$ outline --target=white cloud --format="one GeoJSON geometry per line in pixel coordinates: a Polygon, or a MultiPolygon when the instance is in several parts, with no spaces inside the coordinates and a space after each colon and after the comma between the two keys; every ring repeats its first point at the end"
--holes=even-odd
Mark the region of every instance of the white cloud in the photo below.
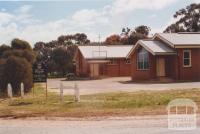
{"type": "Polygon", "coordinates": [[[0,12],[0,25],[3,25],[8,23],[11,22],[12,19],[14,19],[14,16],[11,14],[4,12],[0,12]]]}
{"type": "Polygon", "coordinates": [[[75,12],[73,16],[72,17],[72,23],[74,23],[81,26],[87,26],[91,27],[92,26],[96,26],[98,24],[105,24],[109,23],[108,18],[102,14],[103,13],[97,11],[93,9],[92,10],[85,9],[75,12]]]}
{"type": "MultiPolygon", "coordinates": [[[[31,10],[34,8],[30,5],[25,5],[21,7],[14,13],[9,13],[5,11],[0,12],[0,44],[4,43],[8,43],[12,39],[18,37],[26,40],[30,42],[30,43],[34,43],[38,41],[45,41],[45,42],[56,39],[59,36],[65,34],[72,34],[78,32],[82,32],[88,35],[89,39],[98,41],[98,34],[100,33],[102,38],[101,40],[106,39],[104,38],[110,34],[117,33],[121,32],[119,31],[130,22],[130,17],[135,17],[132,15],[134,11],[139,9],[152,10],[160,10],[167,7],[167,6],[181,0],[116,0],[109,5],[104,6],[103,8],[97,9],[85,9],[79,10],[70,16],[55,21],[43,22],[40,20],[33,19],[33,17],[31,14],[31,10]]],[[[172,17],[167,23],[157,27],[152,27],[152,33],[158,32],[162,32],[168,25],[175,21],[172,17]]],[[[155,18],[157,14],[153,14],[148,18],[155,18]]],[[[192,0],[197,1],[198,0],[192,0]]]]}
{"type": "Polygon", "coordinates": [[[127,12],[133,11],[139,9],[152,9],[150,10],[155,9],[153,10],[157,9],[161,9],[179,0],[116,0],[113,4],[111,8],[111,13],[113,14],[117,14],[127,12]]]}

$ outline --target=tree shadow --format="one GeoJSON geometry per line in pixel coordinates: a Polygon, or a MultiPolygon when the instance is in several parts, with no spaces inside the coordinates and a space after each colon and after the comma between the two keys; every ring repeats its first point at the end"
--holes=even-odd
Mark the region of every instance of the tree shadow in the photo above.
{"type": "Polygon", "coordinates": [[[30,102],[19,102],[17,103],[13,103],[8,106],[24,106],[34,104],[30,102]]]}

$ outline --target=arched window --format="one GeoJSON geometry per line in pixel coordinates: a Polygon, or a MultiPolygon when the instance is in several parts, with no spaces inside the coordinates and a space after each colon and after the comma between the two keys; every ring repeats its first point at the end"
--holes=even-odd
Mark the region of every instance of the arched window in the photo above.
{"type": "Polygon", "coordinates": [[[137,68],[140,70],[145,70],[149,69],[149,58],[148,51],[143,48],[139,49],[137,56],[137,68]]]}

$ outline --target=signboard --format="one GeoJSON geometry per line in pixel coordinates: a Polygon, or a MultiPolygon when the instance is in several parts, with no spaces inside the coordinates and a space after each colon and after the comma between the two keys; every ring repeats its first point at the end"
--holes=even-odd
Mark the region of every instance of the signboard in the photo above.
{"type": "Polygon", "coordinates": [[[47,82],[47,75],[46,66],[42,63],[35,63],[33,66],[33,81],[34,83],[47,82]]]}

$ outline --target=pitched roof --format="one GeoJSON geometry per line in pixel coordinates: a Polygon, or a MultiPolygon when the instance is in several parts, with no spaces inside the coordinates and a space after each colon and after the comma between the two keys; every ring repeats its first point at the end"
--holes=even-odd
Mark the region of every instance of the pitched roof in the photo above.
{"type": "Polygon", "coordinates": [[[144,47],[144,48],[152,54],[155,55],[171,55],[176,54],[176,53],[173,48],[171,48],[165,44],[159,41],[149,40],[139,40],[136,44],[135,46],[130,52],[128,56],[140,46],[144,47]]]}
{"type": "Polygon", "coordinates": [[[147,40],[139,40],[141,41],[137,42],[149,51],[154,55],[161,55],[165,54],[163,55],[168,54],[175,54],[175,51],[171,48],[159,41],[147,40]]]}
{"type": "Polygon", "coordinates": [[[131,45],[109,45],[111,46],[107,45],[109,46],[78,46],[79,49],[85,59],[99,59],[116,58],[126,58],[127,55],[133,46],[131,45]]]}
{"type": "Polygon", "coordinates": [[[152,39],[155,39],[155,37],[158,37],[164,41],[166,41],[166,43],[168,43],[174,47],[179,46],[187,46],[185,45],[189,46],[188,45],[192,46],[192,45],[196,46],[200,46],[200,33],[158,33],[160,34],[155,34],[154,38],[152,39]]]}

